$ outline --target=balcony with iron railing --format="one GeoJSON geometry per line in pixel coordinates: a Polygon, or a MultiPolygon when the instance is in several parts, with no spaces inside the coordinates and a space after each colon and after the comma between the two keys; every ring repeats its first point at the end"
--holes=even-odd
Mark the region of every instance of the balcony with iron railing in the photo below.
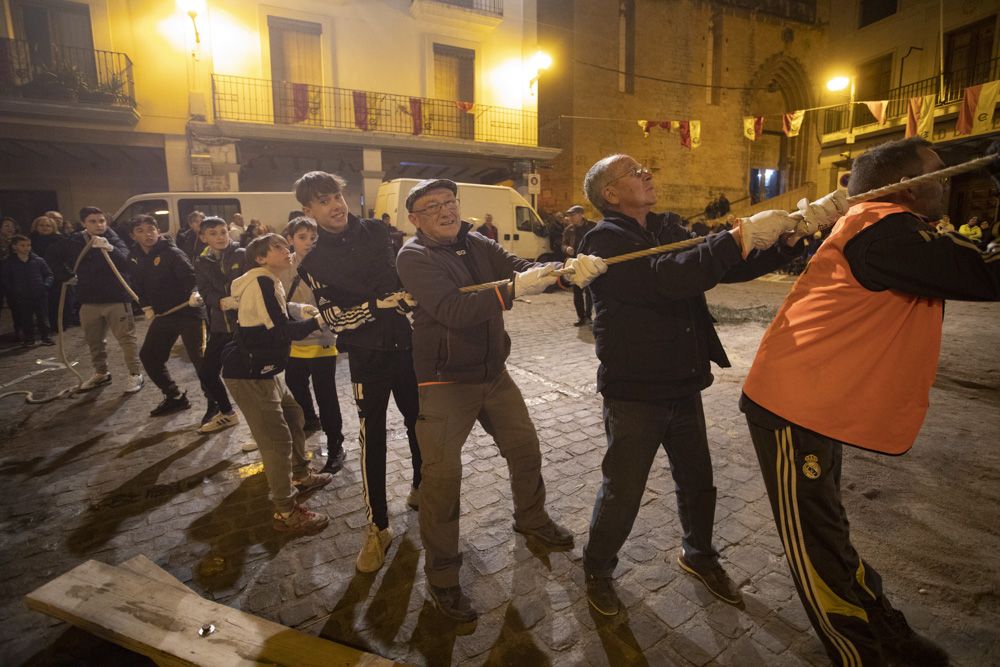
{"type": "Polygon", "coordinates": [[[361,133],[386,133],[390,135],[462,140],[532,147],[537,146],[537,113],[530,111],[468,102],[417,97],[389,93],[349,89],[218,74],[213,74],[213,94],[216,120],[281,127],[347,131],[361,133]]]}
{"type": "Polygon", "coordinates": [[[0,38],[0,103],[0,109],[17,114],[19,105],[36,114],[108,121],[115,122],[116,116],[129,122],[137,120],[132,60],[125,53],[71,47],[49,43],[35,43],[24,40],[0,38]],[[81,105],[98,108],[97,114],[81,112],[81,105]],[[43,101],[49,104],[25,103],[26,100],[43,101]],[[117,114],[101,114],[100,110],[113,111],[117,114]]]}
{"type": "Polygon", "coordinates": [[[501,23],[504,16],[504,0],[410,0],[410,14],[416,18],[430,21],[443,25],[448,25],[465,29],[490,31],[501,23]]]}
{"type": "MultiPolygon", "coordinates": [[[[943,106],[962,102],[965,88],[1000,79],[1000,57],[964,69],[951,71],[945,74],[913,82],[890,90],[887,94],[886,123],[907,116],[908,106],[910,98],[935,95],[935,106],[943,106]]],[[[826,108],[824,122],[824,135],[847,131],[851,124],[849,103],[826,108]]],[[[856,103],[854,108],[853,133],[858,134],[878,129],[877,121],[865,104],[856,103]]]]}

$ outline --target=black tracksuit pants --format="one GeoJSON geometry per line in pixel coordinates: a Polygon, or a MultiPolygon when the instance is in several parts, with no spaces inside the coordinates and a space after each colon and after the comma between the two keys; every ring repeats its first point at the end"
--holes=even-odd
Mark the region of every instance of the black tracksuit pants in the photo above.
{"type": "Polygon", "coordinates": [[[189,357],[196,370],[200,370],[205,342],[204,320],[179,313],[155,318],[150,324],[139,353],[140,360],[148,376],[166,396],[177,396],[180,392],[165,365],[170,358],[171,350],[178,337],[182,340],[189,357]]]}
{"type": "Polygon", "coordinates": [[[51,330],[49,324],[47,291],[43,290],[32,296],[7,295],[9,301],[15,328],[23,333],[24,340],[33,342],[35,338],[36,326],[39,336],[44,339],[48,338],[51,330]]]}
{"type": "Polygon", "coordinates": [[[386,496],[386,460],[387,456],[386,413],[390,393],[404,419],[413,468],[412,486],[419,487],[421,459],[417,441],[415,428],[419,412],[419,400],[411,350],[382,351],[351,347],[348,354],[349,365],[360,425],[359,442],[362,460],[362,479],[368,519],[382,530],[389,526],[386,496]]]}
{"type": "Polygon", "coordinates": [[[214,404],[220,411],[226,414],[233,412],[233,408],[224,384],[221,378],[223,348],[233,339],[233,334],[226,332],[213,332],[209,333],[201,365],[197,372],[202,387],[209,399],[210,405],[214,404]]]}
{"type": "Polygon", "coordinates": [[[810,620],[834,665],[852,666],[884,664],[872,620],[878,621],[882,613],[884,599],[880,574],[858,556],[850,540],[848,520],[841,499],[842,444],[789,422],[770,424],[771,428],[752,422],[748,414],[748,423],[776,523],[797,591],[810,620]]]}
{"type": "Polygon", "coordinates": [[[344,437],[342,416],[336,386],[336,367],[337,355],[311,358],[289,357],[285,371],[285,382],[296,401],[302,409],[306,420],[313,420],[317,418],[310,390],[310,378],[318,407],[320,420],[323,430],[327,437],[327,446],[328,456],[333,456],[341,450],[344,437]]]}

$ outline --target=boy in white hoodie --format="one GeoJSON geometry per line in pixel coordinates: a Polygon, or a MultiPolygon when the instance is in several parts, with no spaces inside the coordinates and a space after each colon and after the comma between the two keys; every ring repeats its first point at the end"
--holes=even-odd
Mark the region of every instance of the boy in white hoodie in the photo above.
{"type": "Polygon", "coordinates": [[[222,375],[226,386],[244,415],[260,451],[272,501],[275,505],[274,528],[279,531],[319,532],[328,524],[327,516],[304,509],[297,501],[298,494],[325,486],[332,480],[332,474],[312,472],[306,457],[302,411],[280,376],[287,362],[292,341],[302,339],[325,326],[336,331],[355,328],[373,319],[370,303],[343,311],[330,307],[321,312],[317,307],[306,304],[287,303],[279,275],[288,271],[292,261],[287,242],[278,234],[268,234],[254,240],[246,250],[247,266],[257,266],[234,280],[231,288],[232,296],[239,300],[238,323],[234,339],[224,350],[222,375]]]}

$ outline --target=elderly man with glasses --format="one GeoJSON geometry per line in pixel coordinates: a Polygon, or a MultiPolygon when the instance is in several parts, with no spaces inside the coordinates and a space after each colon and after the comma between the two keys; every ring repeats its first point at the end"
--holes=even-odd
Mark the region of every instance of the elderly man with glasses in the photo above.
{"type": "MultiPolygon", "coordinates": [[[[396,266],[405,288],[419,302],[414,313],[413,356],[419,391],[420,413],[416,432],[423,460],[420,517],[420,530],[425,552],[425,570],[430,598],[444,615],[462,622],[473,622],[478,616],[458,583],[462,557],[459,547],[460,489],[462,478],[461,448],[477,420],[493,438],[508,465],[514,506],[514,531],[531,537],[552,548],[571,548],[574,535],[553,521],[546,512],[539,440],[520,391],[504,367],[511,343],[504,329],[503,313],[513,307],[515,297],[537,294],[556,281],[557,263],[541,264],[513,256],[495,242],[472,230],[472,224],[461,220],[456,184],[448,179],[424,180],[412,188],[405,202],[410,220],[418,230],[414,239],[400,250],[396,266]],[[486,290],[464,293],[459,288],[502,280],[511,281],[486,290]]],[[[572,283],[582,287],[608,268],[601,258],[582,255],[565,263],[573,270],[572,283]]]]}
{"type": "MultiPolygon", "coordinates": [[[[684,250],[616,264],[591,284],[596,314],[594,330],[598,360],[597,388],[604,398],[604,420],[608,446],[602,465],[603,479],[596,498],[584,562],[589,603],[599,612],[610,617],[620,611],[620,602],[611,581],[620,550],[633,527],[656,451],[662,446],[667,455],[674,483],[683,538],[679,566],[701,580],[714,595],[730,604],[741,604],[741,593],[718,562],[720,557],[712,542],[716,494],[700,392],[713,382],[710,361],[724,368],[730,365],[714,327],[703,293],[721,282],[741,282],[771,272],[804,250],[800,235],[793,233],[798,219],[780,211],[765,211],[743,221],[737,229],[707,236],[700,244],[684,250]]],[[[651,172],[631,157],[619,154],[604,158],[592,166],[584,179],[584,193],[605,218],[584,239],[579,252],[606,258],[691,238],[677,214],[651,212],[658,199],[651,172]]]]}

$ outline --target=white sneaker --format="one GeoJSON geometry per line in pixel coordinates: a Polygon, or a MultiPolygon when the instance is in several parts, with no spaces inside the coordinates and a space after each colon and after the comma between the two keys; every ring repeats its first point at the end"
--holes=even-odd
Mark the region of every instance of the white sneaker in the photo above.
{"type": "Polygon", "coordinates": [[[258,449],[257,443],[252,439],[246,442],[241,445],[242,451],[247,452],[252,452],[258,449]]]}
{"type": "Polygon", "coordinates": [[[111,374],[107,372],[105,373],[97,373],[81,384],[79,391],[88,391],[107,384],[111,383],[111,374]]]}
{"type": "MultiPolygon", "coordinates": [[[[222,430],[229,427],[234,426],[240,422],[239,416],[234,412],[230,414],[220,413],[198,428],[197,432],[201,434],[206,434],[222,430]]],[[[256,443],[254,443],[254,449],[256,449],[256,443]]]]}
{"type": "Polygon", "coordinates": [[[380,569],[384,563],[385,554],[389,547],[393,538],[390,527],[380,531],[376,525],[370,524],[367,529],[365,542],[356,560],[356,566],[359,572],[366,573],[371,573],[380,569]]]}
{"type": "Polygon", "coordinates": [[[141,390],[144,384],[144,378],[142,374],[138,374],[134,375],[129,375],[126,384],[124,391],[127,394],[135,393],[141,390]]]}

